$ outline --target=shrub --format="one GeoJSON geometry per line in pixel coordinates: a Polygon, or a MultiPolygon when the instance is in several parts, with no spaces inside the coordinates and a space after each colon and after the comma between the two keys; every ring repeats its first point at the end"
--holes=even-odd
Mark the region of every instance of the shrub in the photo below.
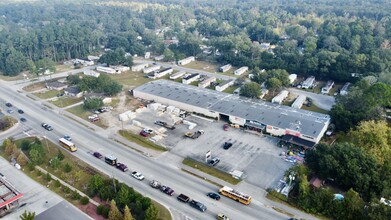
{"type": "Polygon", "coordinates": [[[96,212],[98,215],[102,215],[105,207],[103,205],[99,205],[96,210],[96,212]]]}
{"type": "Polygon", "coordinates": [[[107,207],[105,205],[102,212],[102,216],[106,218],[108,218],[109,213],[110,209],[110,207],[107,207]]]}
{"type": "Polygon", "coordinates": [[[37,173],[38,176],[41,176],[42,174],[41,170],[38,170],[37,173]]]}
{"type": "Polygon", "coordinates": [[[52,178],[50,174],[51,173],[47,173],[46,175],[46,179],[49,183],[50,182],[52,178]]]}
{"type": "Polygon", "coordinates": [[[81,196],[80,201],[82,205],[87,205],[89,202],[89,198],[85,196],[86,197],[82,197],[81,196]]]}
{"type": "Polygon", "coordinates": [[[25,140],[22,141],[20,145],[21,149],[26,152],[30,150],[30,143],[31,145],[30,141],[25,139],[25,140]]]}
{"type": "Polygon", "coordinates": [[[61,150],[58,150],[57,158],[61,161],[65,158],[65,157],[61,150]]]}
{"type": "Polygon", "coordinates": [[[65,186],[63,186],[63,191],[66,193],[70,193],[71,191],[69,187],[65,186]]]}
{"type": "Polygon", "coordinates": [[[81,199],[81,195],[79,194],[77,190],[74,190],[72,194],[72,199],[77,200],[81,199]]]}
{"type": "Polygon", "coordinates": [[[68,163],[67,162],[64,166],[64,172],[68,173],[72,171],[72,166],[68,163]]]}
{"type": "Polygon", "coordinates": [[[31,162],[29,162],[27,166],[29,170],[30,171],[34,171],[35,169],[35,164],[31,162]]]}
{"type": "Polygon", "coordinates": [[[59,180],[55,180],[54,184],[55,188],[56,186],[57,188],[61,186],[61,184],[59,180]]]}

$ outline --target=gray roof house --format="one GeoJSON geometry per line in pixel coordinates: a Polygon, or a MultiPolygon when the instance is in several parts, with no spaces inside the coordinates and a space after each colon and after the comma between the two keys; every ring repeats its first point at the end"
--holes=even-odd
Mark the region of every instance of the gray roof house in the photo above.
{"type": "Polygon", "coordinates": [[[70,86],[72,87],[67,87],[64,91],[65,95],[72,97],[76,97],[78,98],[82,97],[83,93],[80,89],[79,87],[75,86],[70,86]]]}
{"type": "Polygon", "coordinates": [[[46,88],[50,90],[55,90],[59,91],[64,89],[68,87],[68,85],[64,83],[58,81],[54,81],[52,82],[46,82],[46,88]]]}

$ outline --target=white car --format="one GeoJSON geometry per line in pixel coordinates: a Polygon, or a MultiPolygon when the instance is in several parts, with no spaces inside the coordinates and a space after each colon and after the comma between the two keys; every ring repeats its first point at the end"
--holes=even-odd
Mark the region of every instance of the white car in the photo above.
{"type": "Polygon", "coordinates": [[[133,177],[141,181],[144,179],[144,176],[140,173],[136,171],[133,171],[131,174],[133,177]]]}

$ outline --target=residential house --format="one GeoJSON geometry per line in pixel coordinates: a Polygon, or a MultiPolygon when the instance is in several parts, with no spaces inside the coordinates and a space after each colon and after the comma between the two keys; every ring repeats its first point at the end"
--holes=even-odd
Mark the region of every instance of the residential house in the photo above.
{"type": "Polygon", "coordinates": [[[168,74],[170,74],[174,71],[173,70],[172,68],[167,68],[165,69],[164,69],[160,71],[148,74],[147,77],[150,78],[155,79],[160,78],[168,74]]]}
{"type": "Polygon", "coordinates": [[[268,50],[270,47],[270,43],[261,43],[260,46],[261,49],[264,50],[268,50]]]}
{"type": "Polygon", "coordinates": [[[220,72],[225,72],[231,69],[232,67],[232,65],[228,64],[227,65],[221,66],[219,69],[220,72]]]}
{"type": "Polygon", "coordinates": [[[304,95],[299,95],[297,99],[296,97],[296,99],[291,106],[293,108],[295,108],[300,109],[304,103],[306,99],[306,96],[304,95]]]}
{"type": "Polygon", "coordinates": [[[178,61],[178,65],[185,65],[193,61],[195,61],[195,57],[193,56],[189,56],[191,57],[188,57],[184,59],[178,61]]]}
{"type": "Polygon", "coordinates": [[[65,94],[66,95],[70,97],[74,97],[78,98],[82,97],[83,93],[80,89],[80,88],[76,86],[73,86],[65,88],[64,92],[65,94]]]}
{"type": "Polygon", "coordinates": [[[182,78],[182,83],[185,84],[189,84],[200,79],[200,74],[196,73],[192,74],[191,74],[182,78]]]}
{"type": "Polygon", "coordinates": [[[290,83],[291,84],[292,84],[296,81],[297,77],[297,74],[291,74],[288,76],[290,83]]]}
{"type": "Polygon", "coordinates": [[[74,59],[73,62],[75,64],[80,64],[86,66],[90,66],[94,65],[94,61],[90,60],[87,58],[82,58],[80,59],[74,59]]]}
{"type": "Polygon", "coordinates": [[[328,94],[333,86],[334,86],[334,81],[330,80],[329,80],[323,88],[322,86],[321,93],[326,94],[328,94]]]}
{"type": "Polygon", "coordinates": [[[110,74],[114,74],[119,72],[118,71],[112,68],[108,67],[105,67],[99,66],[95,69],[98,71],[110,74]]]}
{"type": "Polygon", "coordinates": [[[91,55],[87,56],[87,59],[91,61],[95,61],[94,62],[98,60],[99,60],[100,56],[96,56],[91,55]]]}
{"type": "Polygon", "coordinates": [[[146,52],[144,57],[145,59],[149,59],[150,57],[151,52],[150,54],[150,52],[146,52]]]}
{"type": "Polygon", "coordinates": [[[218,91],[222,92],[223,91],[234,84],[234,80],[228,80],[226,81],[225,81],[215,87],[215,90],[218,91]]]}
{"type": "Polygon", "coordinates": [[[202,81],[198,84],[198,87],[206,88],[206,87],[210,86],[211,83],[216,81],[217,80],[216,77],[211,77],[207,78],[202,81]]]}
{"type": "Polygon", "coordinates": [[[246,66],[244,66],[234,71],[234,75],[241,75],[247,71],[248,71],[248,67],[246,66]]]}
{"type": "Polygon", "coordinates": [[[68,87],[68,85],[64,83],[58,81],[54,81],[52,82],[46,82],[46,88],[50,90],[55,90],[59,91],[64,89],[68,87]]]}

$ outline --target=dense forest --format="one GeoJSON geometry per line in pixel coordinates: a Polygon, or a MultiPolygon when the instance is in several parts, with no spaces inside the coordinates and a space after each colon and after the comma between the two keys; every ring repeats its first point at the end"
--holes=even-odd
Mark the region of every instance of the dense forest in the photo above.
{"type": "Polygon", "coordinates": [[[24,70],[37,70],[37,62],[45,58],[56,62],[100,52],[102,46],[114,49],[122,48],[128,53],[141,55],[148,51],[157,54],[173,54],[176,60],[193,54],[200,59],[216,61],[222,64],[230,63],[236,66],[246,65],[252,68],[267,69],[284,69],[289,73],[296,73],[302,75],[314,75],[319,78],[341,81],[352,81],[351,73],[357,73],[361,76],[373,76],[386,83],[390,83],[391,49],[391,24],[390,13],[391,3],[387,1],[359,1],[355,0],[341,1],[334,0],[330,1],[323,0],[317,1],[304,0],[280,1],[231,0],[217,1],[196,0],[182,1],[177,0],[111,1],[98,1],[94,0],[70,1],[37,1],[33,3],[5,4],[0,8],[0,70],[6,75],[15,75],[24,70]],[[171,44],[167,49],[162,41],[166,39],[178,39],[178,44],[171,44]],[[273,50],[264,50],[259,45],[263,43],[269,43],[276,46],[273,50]],[[212,53],[204,54],[199,45],[205,45],[212,53]]]}

